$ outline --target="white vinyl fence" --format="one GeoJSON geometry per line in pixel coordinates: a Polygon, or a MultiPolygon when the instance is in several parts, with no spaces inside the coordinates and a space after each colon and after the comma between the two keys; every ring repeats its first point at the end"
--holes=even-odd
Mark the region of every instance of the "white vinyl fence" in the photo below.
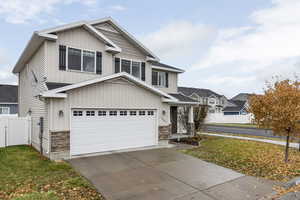
{"type": "Polygon", "coordinates": [[[242,115],[225,115],[222,113],[208,113],[206,118],[205,119],[205,123],[251,123],[253,118],[253,116],[252,114],[242,115]]]}
{"type": "Polygon", "coordinates": [[[31,121],[29,117],[6,116],[5,116],[0,116],[0,147],[4,147],[16,145],[20,145],[29,144],[30,140],[31,130],[31,121]]]}

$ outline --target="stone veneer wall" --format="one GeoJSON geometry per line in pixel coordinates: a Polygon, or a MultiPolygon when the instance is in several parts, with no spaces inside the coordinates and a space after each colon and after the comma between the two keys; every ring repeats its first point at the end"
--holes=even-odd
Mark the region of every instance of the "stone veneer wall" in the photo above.
{"type": "Polygon", "coordinates": [[[168,126],[159,126],[159,140],[166,140],[170,138],[171,134],[171,125],[166,125],[168,126]]]}
{"type": "Polygon", "coordinates": [[[70,151],[70,131],[59,131],[55,132],[51,132],[51,153],[63,152],[70,151]]]}

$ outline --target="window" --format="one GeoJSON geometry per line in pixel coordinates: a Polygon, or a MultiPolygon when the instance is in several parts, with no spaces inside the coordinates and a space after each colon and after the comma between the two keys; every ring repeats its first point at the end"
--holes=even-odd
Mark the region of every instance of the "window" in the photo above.
{"type": "Polygon", "coordinates": [[[139,115],[145,115],[145,111],[139,111],[139,115]]]}
{"type": "Polygon", "coordinates": [[[98,111],[98,116],[106,116],[106,111],[98,111]]]}
{"type": "Polygon", "coordinates": [[[68,48],[68,69],[81,71],[81,50],[79,49],[72,48],[68,48]]]}
{"type": "Polygon", "coordinates": [[[87,72],[91,73],[102,74],[102,53],[97,51],[91,51],[68,47],[61,45],[59,47],[59,69],[62,70],[66,70],[65,67],[66,63],[69,70],[73,70],[83,72],[87,72]],[[65,58],[66,50],[64,49],[67,49],[67,59],[65,58]]]}
{"type": "Polygon", "coordinates": [[[95,116],[95,111],[86,111],[86,116],[95,116]]]}
{"type": "Polygon", "coordinates": [[[140,67],[140,62],[137,62],[133,61],[132,64],[132,74],[134,77],[141,78],[140,73],[141,72],[140,67]]]}
{"type": "Polygon", "coordinates": [[[82,114],[82,111],[73,111],[73,116],[82,116],[83,112],[82,114]]]}
{"type": "Polygon", "coordinates": [[[136,116],[137,114],[137,112],[135,111],[130,111],[130,115],[132,116],[136,116]]]}
{"type": "Polygon", "coordinates": [[[141,80],[145,81],[145,62],[143,62],[133,61],[125,59],[115,58],[115,73],[124,72],[125,72],[132,75],[137,78],[141,79],[141,80]]]}
{"type": "Polygon", "coordinates": [[[154,111],[148,111],[148,115],[154,115],[154,111]]]}
{"type": "Polygon", "coordinates": [[[168,74],[167,72],[157,71],[152,71],[152,85],[163,87],[168,87],[168,74]]]}
{"type": "Polygon", "coordinates": [[[127,111],[120,111],[120,116],[127,116],[127,111]]]}
{"type": "Polygon", "coordinates": [[[131,61],[127,60],[123,60],[122,58],[121,63],[121,71],[123,72],[127,72],[129,75],[131,71],[130,67],[131,69],[131,61]]]}
{"type": "Polygon", "coordinates": [[[216,101],[213,99],[209,99],[209,104],[215,104],[216,101]]]}
{"type": "Polygon", "coordinates": [[[109,115],[112,116],[117,116],[117,111],[109,111],[109,115]]]}
{"type": "Polygon", "coordinates": [[[90,72],[95,72],[95,52],[87,51],[84,50],[83,53],[83,71],[90,72]]]}

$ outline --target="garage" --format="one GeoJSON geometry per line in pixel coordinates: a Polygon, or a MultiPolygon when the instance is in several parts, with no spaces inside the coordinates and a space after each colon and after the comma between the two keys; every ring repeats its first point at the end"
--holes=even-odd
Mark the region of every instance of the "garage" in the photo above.
{"type": "Polygon", "coordinates": [[[158,141],[157,130],[158,132],[157,118],[157,114],[156,110],[142,109],[135,110],[133,109],[71,109],[70,151],[71,155],[76,155],[119,150],[157,145],[158,141]]]}

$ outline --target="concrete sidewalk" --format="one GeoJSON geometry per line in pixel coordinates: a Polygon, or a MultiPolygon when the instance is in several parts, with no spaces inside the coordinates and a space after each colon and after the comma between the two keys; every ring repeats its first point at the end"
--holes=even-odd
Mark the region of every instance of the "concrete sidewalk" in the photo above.
{"type": "MultiPolygon", "coordinates": [[[[200,133],[200,135],[216,136],[221,137],[237,139],[244,140],[256,141],[261,142],[268,143],[272,144],[285,146],[286,144],[286,142],[282,141],[271,140],[267,139],[263,139],[247,137],[239,136],[228,135],[220,134],[204,133],[200,133]]],[[[290,143],[290,147],[295,148],[299,148],[299,144],[297,143],[290,143]]]]}

